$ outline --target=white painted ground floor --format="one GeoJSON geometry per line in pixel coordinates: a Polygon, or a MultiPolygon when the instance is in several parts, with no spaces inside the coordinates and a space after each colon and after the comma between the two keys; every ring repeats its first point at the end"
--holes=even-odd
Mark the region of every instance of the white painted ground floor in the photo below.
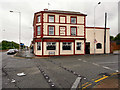
{"type": "MultiPolygon", "coordinates": [[[[104,52],[104,43],[96,42],[94,47],[94,42],[85,42],[87,41],[83,38],[75,39],[54,39],[50,38],[52,39],[35,39],[34,42],[33,46],[34,48],[34,54],[37,56],[64,56],[73,55],[77,55],[92,54],[103,54],[104,52]]],[[[106,49],[106,53],[109,53],[109,51],[107,47],[106,49]]]]}

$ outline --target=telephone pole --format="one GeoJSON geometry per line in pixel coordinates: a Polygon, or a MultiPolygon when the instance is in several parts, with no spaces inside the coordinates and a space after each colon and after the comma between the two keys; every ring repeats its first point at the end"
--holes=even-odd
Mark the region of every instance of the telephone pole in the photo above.
{"type": "Polygon", "coordinates": [[[106,30],[107,18],[107,13],[105,11],[105,24],[104,37],[104,54],[106,54],[106,30]]]}

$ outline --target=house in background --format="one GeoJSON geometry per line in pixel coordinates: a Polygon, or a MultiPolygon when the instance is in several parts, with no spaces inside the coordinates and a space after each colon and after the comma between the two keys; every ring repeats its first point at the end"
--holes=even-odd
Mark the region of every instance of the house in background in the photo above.
{"type": "MultiPolygon", "coordinates": [[[[88,15],[78,12],[68,11],[52,10],[44,9],[44,11],[36,12],[34,15],[34,19],[33,23],[34,31],[33,40],[34,54],[37,56],[58,56],[75,55],[94,54],[103,54],[104,52],[104,28],[98,27],[86,27],[86,16],[88,15]],[[94,40],[94,30],[95,32],[95,37],[96,41],[95,41],[94,40]],[[95,47],[95,53],[94,51],[94,47],[95,47]],[[94,46],[94,41],[95,43],[95,45],[96,46],[94,46]]],[[[110,53],[110,45],[109,32],[109,28],[107,28],[106,33],[106,53],[110,53]]]]}

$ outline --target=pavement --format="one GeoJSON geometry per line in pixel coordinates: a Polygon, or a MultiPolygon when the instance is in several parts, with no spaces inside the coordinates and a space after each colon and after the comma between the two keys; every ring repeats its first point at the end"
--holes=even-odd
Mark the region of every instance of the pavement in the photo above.
{"type": "Polygon", "coordinates": [[[13,55],[17,57],[30,58],[34,58],[36,56],[34,54],[29,51],[31,50],[23,50],[19,51],[17,54],[13,55]]]}
{"type": "Polygon", "coordinates": [[[114,52],[113,50],[113,54],[120,54],[120,50],[115,50],[114,52]]]}
{"type": "Polygon", "coordinates": [[[120,88],[119,84],[120,82],[120,73],[115,73],[113,74],[109,77],[105,79],[99,83],[94,86],[94,88],[102,88],[100,89],[105,88],[115,88],[113,89],[117,88],[115,89],[120,88]]]}
{"type": "Polygon", "coordinates": [[[116,81],[120,79],[115,76],[112,76],[112,75],[117,73],[118,71],[118,55],[111,54],[109,55],[82,55],[72,56],[68,56],[62,57],[64,56],[52,57],[43,58],[39,57],[37,58],[28,51],[24,52],[25,51],[21,52],[22,58],[17,56],[17,58],[12,55],[6,55],[6,52],[2,53],[2,66],[3,70],[2,75],[2,87],[5,88],[15,88],[19,89],[24,88],[39,88],[37,89],[44,88],[55,88],[53,87],[64,89],[70,89],[73,85],[79,76],[80,78],[81,76],[81,80],[78,86],[78,88],[86,89],[89,88],[99,88],[101,87],[102,89],[106,87],[104,86],[109,86],[105,88],[112,86],[117,88],[118,84],[120,84],[116,81]],[[19,73],[20,73],[23,72],[27,75],[20,77],[16,75],[19,73]],[[10,81],[15,80],[14,84],[10,81]],[[26,57],[31,57],[29,58],[24,58],[26,57]],[[110,84],[111,82],[112,84],[112,85],[110,84]],[[109,81],[104,81],[107,80],[109,81]],[[114,79],[114,84],[113,82],[114,79]]]}

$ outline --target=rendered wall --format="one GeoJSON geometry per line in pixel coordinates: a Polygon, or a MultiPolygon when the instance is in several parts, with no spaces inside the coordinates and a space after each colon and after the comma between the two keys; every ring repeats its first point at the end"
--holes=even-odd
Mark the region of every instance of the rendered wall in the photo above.
{"type": "MultiPolygon", "coordinates": [[[[95,44],[95,53],[98,54],[103,54],[104,52],[104,29],[95,29],[95,38],[97,42],[95,44]],[[102,49],[96,49],[96,45],[97,43],[101,43],[102,45],[102,49]]],[[[86,42],[90,42],[90,54],[94,54],[94,28],[86,28],[86,42]]],[[[110,40],[109,33],[109,29],[107,29],[106,34],[106,53],[110,53],[110,40]]]]}

